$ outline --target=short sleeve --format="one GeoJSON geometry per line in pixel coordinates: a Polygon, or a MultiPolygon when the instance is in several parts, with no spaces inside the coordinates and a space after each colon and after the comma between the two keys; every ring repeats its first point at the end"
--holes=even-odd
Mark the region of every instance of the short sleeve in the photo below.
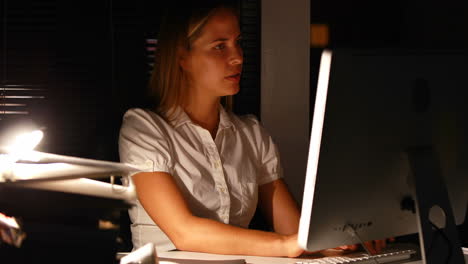
{"type": "Polygon", "coordinates": [[[260,123],[255,116],[248,115],[247,118],[252,125],[253,123],[253,128],[254,138],[257,145],[259,158],[259,171],[257,181],[259,185],[262,185],[273,181],[279,179],[283,177],[283,170],[281,165],[280,156],[278,148],[274,142],[272,138],[264,127],[260,123]]]}
{"type": "Polygon", "coordinates": [[[173,163],[170,146],[168,140],[167,131],[165,121],[154,113],[140,109],[135,108],[127,111],[123,118],[119,136],[119,154],[121,162],[133,165],[140,169],[131,172],[129,176],[133,175],[139,172],[163,172],[172,173],[173,163]]]}

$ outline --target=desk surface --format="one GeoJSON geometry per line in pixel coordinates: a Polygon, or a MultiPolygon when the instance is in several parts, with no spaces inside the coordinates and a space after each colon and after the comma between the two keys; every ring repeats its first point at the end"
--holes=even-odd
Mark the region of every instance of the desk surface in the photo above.
{"type": "MultiPolygon", "coordinates": [[[[182,260],[178,263],[182,264],[199,264],[204,263],[200,260],[206,261],[205,260],[209,263],[218,264],[223,264],[223,260],[228,260],[245,259],[247,264],[291,264],[301,259],[288,258],[276,257],[265,257],[251,256],[229,255],[224,255],[201,253],[195,252],[175,251],[170,252],[162,252],[158,254],[159,257],[163,258],[171,259],[171,262],[166,263],[177,263],[177,259],[182,260]],[[215,262],[216,260],[220,261],[219,263],[215,262]],[[193,259],[193,262],[188,261],[193,259]]],[[[412,261],[405,264],[422,264],[422,261],[412,261]]],[[[225,262],[227,264],[230,262],[225,262]]]]}

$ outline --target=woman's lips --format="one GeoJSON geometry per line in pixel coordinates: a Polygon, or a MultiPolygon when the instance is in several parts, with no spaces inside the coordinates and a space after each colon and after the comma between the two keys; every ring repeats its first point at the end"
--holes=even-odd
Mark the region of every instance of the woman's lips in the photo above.
{"type": "Polygon", "coordinates": [[[239,74],[236,74],[229,76],[226,77],[224,78],[230,81],[237,82],[241,81],[240,80],[241,75],[239,74]]]}

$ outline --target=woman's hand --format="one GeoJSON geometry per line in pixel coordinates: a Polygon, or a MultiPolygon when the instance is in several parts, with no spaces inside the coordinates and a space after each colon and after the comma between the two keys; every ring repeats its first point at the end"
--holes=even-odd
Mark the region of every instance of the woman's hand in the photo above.
{"type": "MultiPolygon", "coordinates": [[[[364,245],[367,249],[371,255],[377,254],[381,253],[383,249],[387,247],[387,242],[393,242],[396,240],[393,238],[388,238],[390,239],[380,240],[368,241],[364,243],[364,245]]],[[[322,250],[317,253],[319,253],[325,256],[337,256],[341,255],[355,251],[359,248],[359,244],[354,244],[356,245],[352,245],[342,246],[330,249],[322,250]]]]}
{"type": "MultiPolygon", "coordinates": [[[[341,255],[355,251],[359,248],[359,244],[341,246],[334,248],[317,251],[307,251],[299,247],[297,240],[297,234],[285,236],[283,242],[288,257],[292,258],[297,257],[301,255],[309,255],[320,254],[324,256],[337,256],[341,255]]],[[[393,238],[382,240],[377,240],[365,242],[365,246],[369,251],[372,255],[381,253],[382,249],[384,249],[387,245],[387,241],[392,242],[396,240],[393,238]]]]}
{"type": "Polygon", "coordinates": [[[387,244],[387,241],[392,242],[396,241],[395,240],[394,238],[387,238],[389,239],[380,240],[368,241],[364,243],[365,248],[366,247],[370,254],[372,254],[372,255],[381,253],[382,249],[386,248],[387,244]]]}
{"type": "Polygon", "coordinates": [[[350,245],[340,246],[335,248],[327,249],[313,252],[309,252],[312,254],[316,254],[317,253],[323,256],[338,256],[355,251],[358,249],[359,245],[355,244],[357,245],[350,245]]]}
{"type": "Polygon", "coordinates": [[[299,247],[297,240],[298,235],[294,233],[294,235],[285,236],[284,239],[284,244],[286,248],[287,256],[292,258],[297,257],[301,255],[309,255],[320,254],[324,256],[335,256],[354,251],[358,248],[358,245],[352,245],[342,246],[331,249],[322,250],[316,251],[307,251],[299,247]]]}

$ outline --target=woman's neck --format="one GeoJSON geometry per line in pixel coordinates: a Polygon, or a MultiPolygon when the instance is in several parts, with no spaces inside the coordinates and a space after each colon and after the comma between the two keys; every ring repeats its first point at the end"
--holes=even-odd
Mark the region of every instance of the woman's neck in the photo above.
{"type": "Polygon", "coordinates": [[[215,138],[219,122],[219,111],[220,103],[219,99],[209,102],[200,102],[192,101],[184,107],[184,110],[193,122],[208,130],[214,139],[215,138]]]}

